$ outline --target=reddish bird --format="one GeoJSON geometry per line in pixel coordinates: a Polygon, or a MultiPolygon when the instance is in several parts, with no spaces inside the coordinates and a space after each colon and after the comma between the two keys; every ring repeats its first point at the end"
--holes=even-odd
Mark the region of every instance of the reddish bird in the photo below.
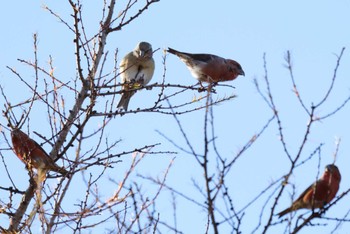
{"type": "Polygon", "coordinates": [[[300,209],[310,209],[321,208],[328,203],[335,197],[338,190],[341,179],[340,173],[338,169],[334,164],[331,164],[326,166],[323,174],[320,179],[310,186],[299,196],[297,200],[292,203],[291,207],[288,208],[277,214],[281,217],[286,214],[293,211],[300,209]]]}
{"type": "Polygon", "coordinates": [[[177,56],[186,64],[191,73],[195,78],[201,82],[206,82],[210,83],[224,81],[228,81],[236,79],[240,75],[245,75],[244,71],[239,63],[235,61],[230,59],[226,59],[215,55],[209,54],[194,54],[181,52],[171,48],[168,48],[168,52],[177,56]]]}
{"type": "Polygon", "coordinates": [[[55,164],[53,160],[44,150],[38,143],[33,140],[25,133],[18,129],[14,129],[11,133],[12,142],[14,151],[18,158],[28,166],[28,168],[34,168],[38,170],[38,174],[45,173],[48,171],[52,171],[57,172],[65,176],[69,172],[55,164]]]}

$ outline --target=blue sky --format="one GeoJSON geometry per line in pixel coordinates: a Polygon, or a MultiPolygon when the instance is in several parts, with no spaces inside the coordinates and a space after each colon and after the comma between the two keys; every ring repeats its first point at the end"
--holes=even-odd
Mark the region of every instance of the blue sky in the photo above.
{"type": "MultiPolygon", "coordinates": [[[[147,41],[160,50],[155,53],[156,69],[152,82],[160,82],[163,74],[162,59],[162,50],[168,46],[186,52],[211,53],[236,60],[242,65],[246,75],[228,83],[235,86],[236,99],[214,107],[217,141],[221,153],[229,158],[236,154],[247,141],[263,127],[273,114],[257,92],[253,82],[256,78],[263,86],[263,54],[266,53],[268,72],[277,108],[281,117],[289,149],[295,154],[301,141],[308,120],[292,91],[292,85],[283,59],[287,50],[291,51],[296,82],[307,107],[319,102],[328,88],[332,78],[337,56],[343,47],[347,48],[342,59],[334,89],[330,97],[317,114],[323,116],[338,106],[350,95],[349,68],[350,33],[348,29],[350,1],[233,1],[225,0],[216,1],[186,0],[168,1],[162,0],[150,7],[148,11],[121,31],[113,33],[106,43],[111,55],[117,47],[119,59],[135,47],[139,41],[147,41]]],[[[18,62],[16,58],[33,59],[32,33],[39,33],[39,61],[45,65],[50,54],[54,59],[56,75],[67,80],[74,79],[75,73],[73,34],[41,6],[47,5],[62,17],[70,21],[71,10],[69,4],[50,0],[38,2],[4,2],[0,10],[2,36],[0,40],[0,76],[1,84],[14,103],[29,97],[27,93],[18,91],[22,86],[6,66],[14,67],[20,73],[28,75],[28,79],[33,79],[33,72],[18,62]]],[[[230,186],[237,209],[242,208],[264,188],[288,172],[289,166],[280,143],[277,126],[275,121],[236,164],[230,174],[232,181],[230,186]]],[[[156,114],[143,113],[114,118],[109,133],[112,139],[122,139],[120,149],[131,149],[158,142],[162,143],[158,150],[165,150],[173,147],[154,130],[158,130],[181,144],[185,145],[172,117],[156,114]]],[[[350,129],[348,122],[350,110],[347,106],[336,115],[315,124],[303,157],[307,157],[319,144],[324,143],[322,149],[321,168],[332,162],[336,138],[342,138],[337,163],[343,176],[339,194],[350,187],[349,157],[350,129]]],[[[200,178],[202,172],[192,157],[179,152],[168,178],[168,183],[198,197],[191,184],[191,178],[200,178]]],[[[200,111],[179,117],[193,145],[200,151],[203,147],[202,133],[204,113],[200,111]]],[[[170,54],[167,58],[167,71],[166,80],[170,83],[191,85],[196,82],[182,62],[170,54]]],[[[295,184],[298,195],[317,177],[317,157],[296,170],[291,179],[295,184]]],[[[156,176],[162,174],[174,155],[153,156],[147,157],[139,173],[156,176]]],[[[101,1],[87,2],[82,4],[88,33],[93,34],[99,27],[101,1]]],[[[204,233],[205,216],[181,219],[178,227],[186,233],[204,233]]],[[[131,100],[130,108],[145,107],[153,104],[158,92],[141,91],[131,100]]],[[[251,233],[258,221],[253,209],[260,210],[267,196],[247,210],[247,218],[242,227],[243,233],[251,233]]],[[[330,210],[327,216],[341,218],[348,210],[349,198],[345,198],[330,210]]],[[[33,131],[44,132],[41,126],[48,118],[39,115],[31,117],[33,131]]],[[[189,207],[201,214],[201,209],[179,199],[179,215],[187,215],[189,207]]],[[[326,226],[305,228],[304,234],[315,230],[319,233],[329,233],[335,225],[335,221],[326,226]]],[[[20,174],[24,166],[14,157],[7,159],[10,167],[18,168],[20,174]]],[[[290,204],[289,195],[286,191],[277,209],[282,209],[290,204]]],[[[188,93],[176,99],[179,103],[190,100],[199,93],[188,93]]],[[[231,94],[233,90],[220,89],[216,97],[222,97],[231,94]]],[[[108,175],[116,179],[124,174],[117,169],[108,175]]],[[[117,1],[116,12],[122,10],[126,1],[117,1]]],[[[343,224],[337,233],[343,233],[349,229],[349,224],[343,224]]],[[[274,227],[271,233],[280,233],[282,225],[274,227]]],[[[163,214],[170,207],[158,207],[163,214]]],[[[170,201],[166,191],[163,200],[170,201]]],[[[107,197],[109,192],[105,187],[104,192],[107,197]]],[[[0,106],[3,107],[3,99],[0,99],[0,106]]],[[[22,181],[25,190],[27,181],[22,181]]],[[[97,121],[90,126],[97,127],[97,121]]],[[[5,145],[1,139],[1,148],[5,145]]],[[[1,118],[2,125],[6,119],[1,118]]]]}

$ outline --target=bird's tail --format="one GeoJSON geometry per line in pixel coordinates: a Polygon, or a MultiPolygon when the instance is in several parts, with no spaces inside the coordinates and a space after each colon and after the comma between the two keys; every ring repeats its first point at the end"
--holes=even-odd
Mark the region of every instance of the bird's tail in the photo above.
{"type": "Polygon", "coordinates": [[[48,169],[51,171],[52,171],[62,174],[62,176],[66,176],[70,173],[68,171],[61,167],[55,164],[51,165],[50,166],[48,169]]]}
{"type": "Polygon", "coordinates": [[[172,53],[170,54],[178,55],[179,53],[183,53],[181,52],[176,50],[169,47],[168,48],[167,52],[172,53]]]}
{"type": "Polygon", "coordinates": [[[169,47],[168,48],[167,52],[168,52],[177,56],[185,63],[186,63],[187,66],[192,66],[192,64],[191,60],[195,59],[196,60],[195,56],[197,55],[193,54],[192,54],[184,52],[178,51],[169,47]]]}
{"type": "Polygon", "coordinates": [[[127,91],[129,92],[124,92],[122,95],[120,100],[117,106],[118,109],[124,109],[124,111],[127,111],[130,99],[135,92],[127,91]]]}
{"type": "Polygon", "coordinates": [[[292,211],[292,208],[290,207],[282,211],[277,214],[279,217],[280,218],[286,214],[292,211]]]}
{"type": "Polygon", "coordinates": [[[70,173],[68,171],[61,167],[58,167],[56,171],[57,172],[63,175],[64,176],[66,176],[70,173]]]}

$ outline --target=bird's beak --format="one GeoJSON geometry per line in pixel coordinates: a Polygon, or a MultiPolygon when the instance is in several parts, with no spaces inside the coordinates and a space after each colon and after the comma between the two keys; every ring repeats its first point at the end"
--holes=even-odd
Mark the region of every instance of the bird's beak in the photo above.
{"type": "Polygon", "coordinates": [[[240,75],[245,76],[245,73],[242,69],[239,74],[240,75]]]}
{"type": "Polygon", "coordinates": [[[326,167],[326,171],[332,172],[333,170],[333,169],[331,165],[327,165],[326,167]]]}
{"type": "Polygon", "coordinates": [[[145,51],[140,50],[139,55],[140,57],[144,57],[145,55],[145,51]]]}

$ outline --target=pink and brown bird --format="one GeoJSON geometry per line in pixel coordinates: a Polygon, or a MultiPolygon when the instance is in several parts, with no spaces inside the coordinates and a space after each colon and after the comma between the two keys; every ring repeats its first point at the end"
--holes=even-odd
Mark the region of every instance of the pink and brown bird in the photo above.
{"type": "Polygon", "coordinates": [[[37,169],[38,174],[46,174],[47,171],[53,171],[61,174],[64,176],[69,173],[63,168],[58,166],[53,160],[44,150],[38,143],[33,140],[26,134],[19,129],[15,128],[11,133],[12,142],[14,151],[18,158],[27,165],[28,169],[33,168],[37,169]]]}
{"type": "Polygon", "coordinates": [[[226,59],[216,55],[208,54],[194,54],[182,52],[176,50],[171,48],[166,51],[177,56],[186,64],[191,73],[195,78],[201,82],[214,83],[224,81],[228,81],[236,79],[240,75],[245,75],[244,71],[239,63],[235,61],[230,59],[226,59]]]}
{"type": "Polygon", "coordinates": [[[290,207],[284,210],[277,214],[280,217],[290,212],[295,211],[301,209],[311,209],[322,208],[327,204],[335,197],[337,192],[338,192],[339,186],[341,180],[341,176],[338,168],[333,164],[325,166],[325,170],[321,178],[311,185],[294,201],[290,207]]]}
{"type": "Polygon", "coordinates": [[[134,50],[126,55],[122,60],[120,64],[120,73],[123,93],[119,102],[116,108],[127,110],[129,103],[130,99],[135,93],[137,89],[149,83],[153,76],[155,68],[155,63],[153,57],[153,53],[151,44],[147,42],[141,42],[137,44],[134,50]]]}

